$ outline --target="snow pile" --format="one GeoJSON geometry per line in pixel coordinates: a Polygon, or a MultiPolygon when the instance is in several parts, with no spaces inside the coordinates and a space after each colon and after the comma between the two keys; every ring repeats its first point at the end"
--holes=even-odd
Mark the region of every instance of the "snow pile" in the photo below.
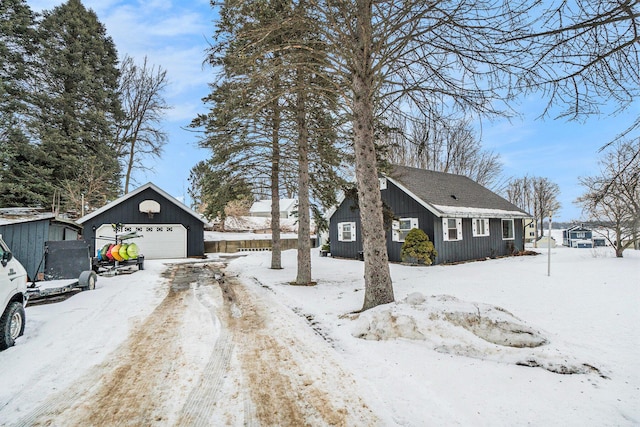
{"type": "Polygon", "coordinates": [[[525,366],[541,367],[555,373],[570,374],[600,372],[592,364],[580,362],[557,348],[549,347],[550,341],[544,335],[501,307],[480,303],[464,301],[449,295],[427,296],[415,291],[399,302],[383,305],[354,316],[352,336],[363,339],[379,341],[397,339],[421,340],[430,348],[438,352],[525,366]]]}

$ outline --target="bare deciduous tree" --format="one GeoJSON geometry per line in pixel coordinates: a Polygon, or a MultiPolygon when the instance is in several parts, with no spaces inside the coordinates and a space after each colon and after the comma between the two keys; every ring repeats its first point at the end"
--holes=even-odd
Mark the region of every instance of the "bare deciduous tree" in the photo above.
{"type": "Polygon", "coordinates": [[[134,169],[145,169],[141,159],[148,157],[160,157],[163,147],[167,141],[167,133],[161,129],[160,124],[164,113],[169,107],[161,94],[168,84],[166,71],[159,67],[148,65],[146,56],[141,66],[137,65],[131,57],[125,56],[121,65],[121,74],[119,80],[119,89],[124,116],[119,122],[117,127],[116,142],[118,157],[123,159],[123,169],[125,178],[124,193],[128,193],[132,173],[134,169]]]}
{"type": "Polygon", "coordinates": [[[640,138],[634,142],[617,142],[600,162],[601,170],[599,175],[580,178],[580,182],[586,188],[587,192],[575,201],[583,207],[583,213],[587,215],[590,221],[605,228],[613,228],[614,236],[604,236],[615,249],[617,257],[622,257],[624,250],[632,246],[638,247],[640,227],[640,158],[637,154],[640,150],[640,138]]]}
{"type": "Polygon", "coordinates": [[[525,176],[521,178],[513,179],[509,182],[505,191],[507,199],[514,204],[527,212],[532,213],[534,218],[535,234],[536,240],[540,235],[544,235],[544,230],[542,225],[545,218],[559,210],[561,206],[557,199],[560,191],[558,185],[550,181],[546,178],[525,176]]]}
{"type": "Polygon", "coordinates": [[[495,189],[494,185],[498,184],[502,168],[499,155],[491,151],[482,149],[480,142],[476,137],[468,121],[429,116],[423,120],[396,120],[384,143],[388,148],[387,158],[391,163],[466,176],[486,187],[495,189]]]}

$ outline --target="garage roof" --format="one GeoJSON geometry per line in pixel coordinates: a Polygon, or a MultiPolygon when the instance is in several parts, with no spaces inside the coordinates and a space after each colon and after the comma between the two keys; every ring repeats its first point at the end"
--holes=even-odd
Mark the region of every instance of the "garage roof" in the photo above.
{"type": "Polygon", "coordinates": [[[109,203],[101,208],[86,215],[76,221],[77,223],[81,224],[103,213],[143,191],[149,188],[152,189],[183,210],[200,221],[206,224],[206,220],[181,202],[158,187],[150,182],[109,203]]]}

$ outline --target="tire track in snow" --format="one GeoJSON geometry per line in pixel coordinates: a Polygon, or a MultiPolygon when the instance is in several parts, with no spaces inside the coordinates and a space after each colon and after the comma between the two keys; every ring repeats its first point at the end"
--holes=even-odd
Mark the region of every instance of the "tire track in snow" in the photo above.
{"type": "Polygon", "coordinates": [[[176,413],[174,392],[176,384],[185,387],[197,383],[197,379],[182,355],[183,351],[179,337],[185,318],[202,299],[196,297],[197,292],[190,292],[195,278],[212,283],[212,272],[202,278],[197,275],[203,271],[202,266],[195,267],[187,264],[180,264],[173,267],[170,274],[170,289],[165,299],[110,357],[107,362],[97,367],[90,373],[67,389],[53,396],[21,420],[17,425],[24,426],[58,425],[73,426],[102,425],[166,425],[175,422],[176,413]]]}
{"type": "MultiPolygon", "coordinates": [[[[215,410],[218,394],[222,386],[226,374],[229,368],[232,351],[234,346],[230,335],[226,327],[222,327],[210,358],[198,383],[192,390],[183,407],[178,426],[207,427],[211,425],[210,416],[215,410]]],[[[197,287],[196,296],[202,305],[207,307],[214,323],[219,323],[216,306],[205,294],[202,287],[197,287]]]]}
{"type": "Polygon", "coordinates": [[[248,394],[245,403],[245,417],[255,412],[255,419],[245,420],[245,425],[346,426],[358,425],[375,426],[382,424],[361,398],[355,393],[355,380],[345,371],[340,368],[330,347],[290,310],[280,304],[276,297],[259,286],[245,285],[231,278],[227,283],[221,285],[228,310],[227,319],[233,332],[245,390],[248,394]]]}

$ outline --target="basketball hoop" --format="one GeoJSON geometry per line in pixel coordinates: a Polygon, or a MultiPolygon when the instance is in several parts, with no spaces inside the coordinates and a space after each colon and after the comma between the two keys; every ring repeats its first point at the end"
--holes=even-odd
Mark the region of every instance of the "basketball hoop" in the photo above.
{"type": "Polygon", "coordinates": [[[145,213],[147,214],[149,218],[153,218],[153,215],[160,212],[160,204],[154,200],[143,200],[139,205],[139,210],[141,213],[145,213]]]}

